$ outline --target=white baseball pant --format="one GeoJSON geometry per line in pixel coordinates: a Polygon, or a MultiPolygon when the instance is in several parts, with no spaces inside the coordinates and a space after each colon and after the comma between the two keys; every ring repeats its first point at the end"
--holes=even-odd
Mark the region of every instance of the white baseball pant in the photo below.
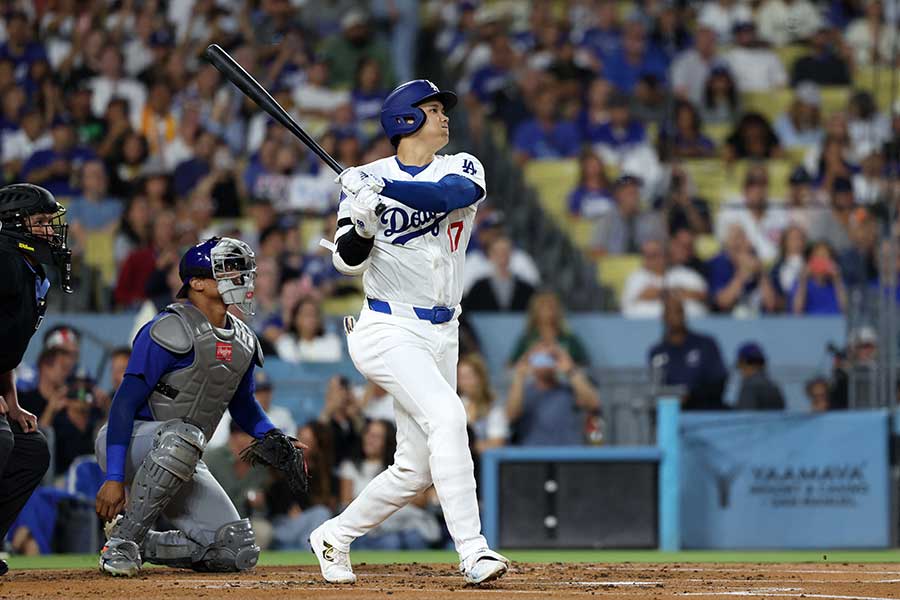
{"type": "Polygon", "coordinates": [[[393,395],[397,429],[397,446],[393,464],[374,479],[346,509],[327,524],[327,529],[339,550],[347,551],[353,540],[375,527],[433,483],[440,501],[447,525],[461,559],[488,545],[481,532],[473,464],[468,442],[466,413],[456,390],[458,351],[458,323],[455,319],[439,325],[412,318],[383,314],[364,308],[353,330],[348,336],[349,353],[358,371],[393,395]]]}

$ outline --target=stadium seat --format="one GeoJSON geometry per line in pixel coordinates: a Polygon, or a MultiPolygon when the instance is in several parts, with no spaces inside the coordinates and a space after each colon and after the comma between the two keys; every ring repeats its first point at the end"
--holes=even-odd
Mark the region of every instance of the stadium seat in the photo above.
{"type": "Polygon", "coordinates": [[[590,248],[594,230],[594,222],[588,219],[584,219],[570,216],[568,219],[568,224],[567,229],[569,237],[576,247],[583,250],[590,248]]]}
{"type": "Polygon", "coordinates": [[[542,207],[562,226],[566,224],[566,217],[568,213],[566,202],[567,194],[577,185],[578,173],[578,163],[574,160],[569,159],[565,160],[534,160],[527,163],[524,169],[525,181],[535,189],[538,193],[542,207]]]}
{"type": "Polygon", "coordinates": [[[699,196],[707,200],[710,204],[711,208],[715,209],[723,200],[723,196],[727,186],[727,175],[724,162],[719,159],[693,159],[684,161],[682,165],[697,189],[699,196]]]}
{"type": "Polygon", "coordinates": [[[717,147],[723,146],[727,138],[732,132],[734,127],[732,123],[720,123],[718,124],[710,124],[704,125],[703,130],[704,134],[710,138],[715,143],[717,147]]]}
{"type": "Polygon", "coordinates": [[[820,88],[822,104],[821,105],[821,111],[823,118],[831,115],[831,114],[845,110],[851,93],[851,88],[847,86],[824,86],[820,88]]]}
{"type": "Polygon", "coordinates": [[[311,243],[317,243],[322,234],[322,230],[325,220],[324,218],[309,216],[304,216],[300,221],[300,232],[302,247],[305,249],[310,247],[311,243]]]}
{"type": "Polygon", "coordinates": [[[871,92],[875,98],[877,104],[880,109],[885,111],[890,109],[892,93],[891,87],[892,75],[890,69],[884,66],[879,67],[873,66],[857,67],[854,73],[853,84],[853,88],[862,89],[871,92]]]}
{"type": "Polygon", "coordinates": [[[616,299],[620,299],[627,278],[633,271],[640,267],[641,263],[641,255],[609,255],[599,259],[597,263],[598,273],[598,278],[601,284],[608,286],[615,292],[616,299]]]}
{"type": "Polygon", "coordinates": [[[776,48],[775,51],[785,69],[790,74],[797,59],[809,52],[809,47],[801,44],[792,44],[776,48]]]}
{"type": "MultiPolygon", "coordinates": [[[[783,201],[787,194],[787,181],[794,165],[790,160],[782,159],[774,159],[765,162],[769,179],[769,196],[771,201],[783,201]]],[[[726,196],[733,196],[740,195],[746,172],[754,161],[738,161],[733,165],[731,175],[727,179],[726,196]]]]}
{"type": "Polygon", "coordinates": [[[115,235],[110,231],[94,231],[87,233],[84,251],[84,261],[86,265],[93,267],[100,273],[104,285],[111,286],[116,280],[116,269],[114,249],[115,235]]]}
{"type": "Polygon", "coordinates": [[[696,238],[695,243],[695,248],[697,257],[703,260],[708,260],[720,253],[721,247],[719,240],[713,235],[701,235],[696,238]]]}
{"type": "Polygon", "coordinates": [[[361,294],[352,294],[326,299],[322,302],[322,310],[325,315],[332,316],[343,316],[348,314],[357,315],[362,305],[365,296],[361,294]]]}
{"type": "Polygon", "coordinates": [[[750,92],[742,94],[742,105],[745,112],[758,112],[767,118],[770,124],[774,124],[778,117],[789,109],[791,103],[793,98],[793,90],[789,89],[781,89],[763,92],[750,92]]]}

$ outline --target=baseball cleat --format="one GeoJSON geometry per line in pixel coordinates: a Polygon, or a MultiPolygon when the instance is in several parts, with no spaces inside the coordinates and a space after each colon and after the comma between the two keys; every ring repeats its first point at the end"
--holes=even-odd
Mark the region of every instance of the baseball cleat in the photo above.
{"type": "Polygon", "coordinates": [[[101,551],[99,562],[100,571],[115,576],[131,577],[137,575],[141,568],[141,558],[138,546],[134,541],[113,538],[108,541],[101,551]]]}
{"type": "Polygon", "coordinates": [[[460,572],[463,573],[466,583],[476,585],[484,583],[500,578],[508,571],[509,565],[509,560],[503,556],[487,548],[484,548],[466,557],[460,564],[460,572]]]}
{"type": "Polygon", "coordinates": [[[326,540],[323,529],[324,523],[312,532],[308,540],[312,551],[318,560],[323,578],[329,583],[342,584],[351,584],[356,582],[356,576],[353,572],[348,552],[340,551],[331,543],[326,540]]]}

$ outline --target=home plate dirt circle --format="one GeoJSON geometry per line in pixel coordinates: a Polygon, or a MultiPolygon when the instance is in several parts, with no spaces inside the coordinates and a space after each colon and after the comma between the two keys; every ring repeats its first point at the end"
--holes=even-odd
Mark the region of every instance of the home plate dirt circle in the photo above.
{"type": "Polygon", "coordinates": [[[356,565],[359,580],[354,586],[331,586],[322,581],[316,567],[261,567],[243,574],[203,574],[171,569],[147,569],[136,579],[113,578],[85,570],[41,570],[12,572],[0,581],[0,599],[43,598],[155,600],[185,598],[228,598],[244,600],[298,598],[367,600],[373,598],[436,600],[470,598],[558,599],[599,597],[622,598],[726,600],[730,597],[755,598],[805,598],[847,600],[900,600],[900,565],[806,564],[585,564],[552,563],[548,564],[516,564],[504,579],[481,587],[467,587],[451,564],[356,565]]]}

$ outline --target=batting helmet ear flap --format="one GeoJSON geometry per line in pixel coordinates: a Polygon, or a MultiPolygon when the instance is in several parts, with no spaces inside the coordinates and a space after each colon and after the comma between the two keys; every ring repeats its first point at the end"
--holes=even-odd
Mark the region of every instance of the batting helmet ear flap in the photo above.
{"type": "Polygon", "coordinates": [[[453,92],[440,90],[436,85],[427,80],[420,79],[408,82],[398,87],[388,96],[383,105],[381,113],[381,123],[384,130],[393,145],[397,146],[403,136],[413,134],[424,125],[426,118],[425,112],[418,106],[430,100],[437,100],[443,104],[445,111],[452,109],[457,104],[457,97],[453,92]]]}

